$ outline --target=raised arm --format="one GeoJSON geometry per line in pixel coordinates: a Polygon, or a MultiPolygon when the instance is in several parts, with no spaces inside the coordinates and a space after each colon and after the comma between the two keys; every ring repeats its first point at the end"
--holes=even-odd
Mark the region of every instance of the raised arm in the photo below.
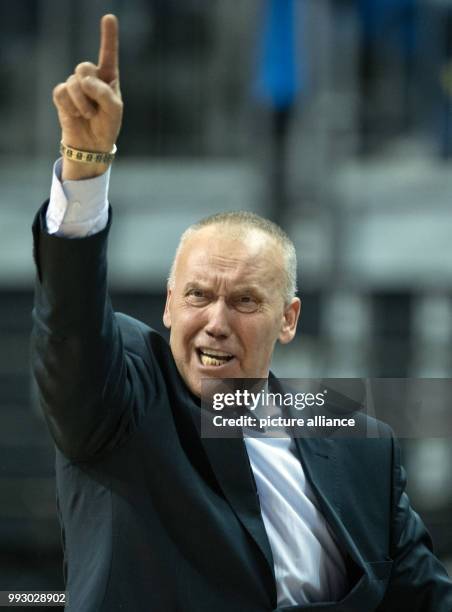
{"type": "MultiPolygon", "coordinates": [[[[118,19],[110,14],[102,17],[98,63],[84,62],[79,64],[65,82],[57,85],[53,92],[53,99],[57,109],[62,132],[62,142],[67,146],[81,150],[108,153],[112,150],[118,136],[121,125],[123,106],[119,82],[119,71],[118,54],[119,46],[118,19]]],[[[62,180],[70,179],[74,180],[94,177],[104,172],[108,167],[104,164],[91,164],[74,162],[65,158],[63,162],[62,180]]]]}
{"type": "MultiPolygon", "coordinates": [[[[71,460],[88,460],[116,446],[131,432],[149,404],[149,398],[154,392],[151,355],[146,343],[144,325],[122,316],[120,325],[110,303],[107,285],[107,244],[109,225],[94,233],[73,236],[48,233],[46,224],[47,204],[37,214],[33,228],[37,276],[31,345],[32,368],[38,385],[40,400],[50,431],[59,449],[71,460]]],[[[69,79],[55,88],[54,97],[61,125],[64,145],[86,151],[110,152],[120,130],[122,111],[118,72],[118,24],[114,15],[106,15],[101,22],[101,40],[98,65],[82,62],[69,79]]],[[[64,159],[63,178],[74,180],[93,177],[105,171],[105,167],[64,159]]],[[[80,187],[91,180],[74,184],[80,187]]]]}

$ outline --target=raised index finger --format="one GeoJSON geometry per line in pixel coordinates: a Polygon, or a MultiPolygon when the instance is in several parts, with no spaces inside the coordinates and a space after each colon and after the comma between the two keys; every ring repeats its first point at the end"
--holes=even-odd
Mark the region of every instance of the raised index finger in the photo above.
{"type": "Polygon", "coordinates": [[[107,83],[109,83],[118,77],[119,70],[118,65],[118,47],[119,49],[118,21],[115,15],[111,14],[107,14],[102,17],[101,22],[101,38],[98,63],[98,75],[100,79],[107,83]]]}

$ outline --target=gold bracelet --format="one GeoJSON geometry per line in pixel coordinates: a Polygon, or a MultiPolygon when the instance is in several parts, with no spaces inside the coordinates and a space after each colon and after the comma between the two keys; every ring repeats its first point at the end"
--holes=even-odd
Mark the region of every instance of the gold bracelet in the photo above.
{"type": "Polygon", "coordinates": [[[84,163],[90,163],[109,164],[113,162],[117,149],[116,145],[114,145],[112,151],[108,153],[99,152],[85,151],[69,147],[61,141],[60,146],[60,151],[61,155],[72,161],[84,163]]]}

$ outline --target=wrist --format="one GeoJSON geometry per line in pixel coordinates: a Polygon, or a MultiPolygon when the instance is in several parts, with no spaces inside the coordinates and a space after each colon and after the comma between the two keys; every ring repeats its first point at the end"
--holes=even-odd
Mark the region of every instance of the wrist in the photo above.
{"type": "Polygon", "coordinates": [[[83,163],[75,162],[63,157],[62,162],[61,179],[62,181],[71,180],[84,180],[97,177],[105,173],[109,169],[109,164],[99,163],[83,163]]]}

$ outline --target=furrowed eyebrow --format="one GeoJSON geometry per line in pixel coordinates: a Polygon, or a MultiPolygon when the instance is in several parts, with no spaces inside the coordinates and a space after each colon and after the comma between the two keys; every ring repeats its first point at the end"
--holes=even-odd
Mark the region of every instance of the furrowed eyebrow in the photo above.
{"type": "Polygon", "coordinates": [[[184,292],[189,291],[193,289],[197,289],[208,290],[208,285],[201,282],[195,281],[191,281],[186,284],[184,288],[184,292]]]}
{"type": "MultiPolygon", "coordinates": [[[[226,298],[233,299],[245,295],[261,300],[265,299],[265,295],[259,287],[255,285],[245,285],[241,286],[234,286],[226,298]]],[[[201,290],[210,294],[215,294],[215,291],[211,288],[209,284],[201,281],[189,281],[184,288],[183,293],[186,294],[193,290],[201,290]]]]}
{"type": "Polygon", "coordinates": [[[183,295],[186,296],[191,292],[197,290],[197,291],[201,291],[207,295],[212,295],[213,293],[212,289],[210,288],[208,284],[205,284],[201,282],[195,282],[191,281],[193,282],[188,282],[185,286],[183,290],[183,295]]]}
{"type": "Polygon", "coordinates": [[[241,287],[234,287],[234,289],[231,293],[232,297],[236,297],[242,295],[248,295],[256,298],[263,299],[264,295],[258,286],[251,285],[245,285],[241,287]]]}

